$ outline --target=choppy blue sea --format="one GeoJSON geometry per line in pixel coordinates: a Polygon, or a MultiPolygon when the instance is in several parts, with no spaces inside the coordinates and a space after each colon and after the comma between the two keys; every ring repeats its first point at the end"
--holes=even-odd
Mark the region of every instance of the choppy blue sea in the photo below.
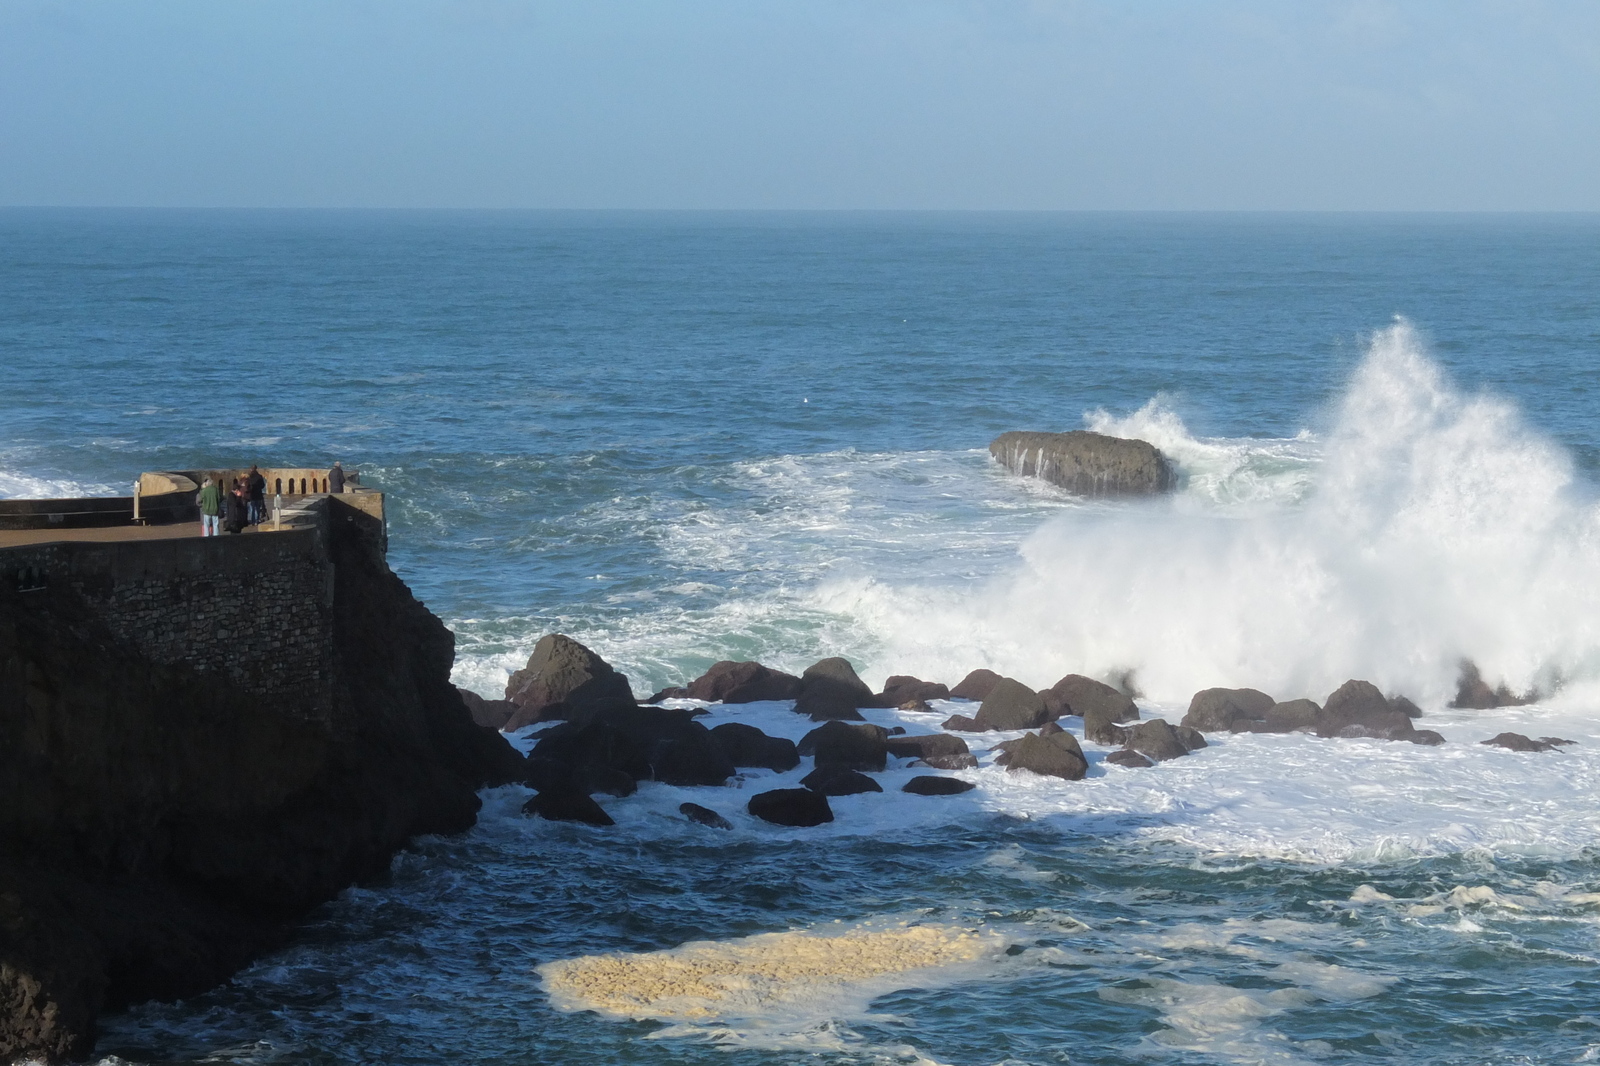
{"type": "MultiPolygon", "coordinates": [[[[872,686],[899,672],[952,683],[981,665],[1042,688],[1068,672],[1134,677],[1144,715],[1177,719],[1197,688],[1236,684],[1319,701],[1350,676],[1417,700],[1443,747],[1240,733],[1146,771],[1109,765],[1090,743],[1091,776],[1076,783],[1009,774],[982,751],[972,793],[941,799],[899,793],[910,767],[884,773],[885,793],[835,800],[836,822],[816,830],[778,830],[743,813],[747,795],[803,775],[751,771],[727,790],[646,786],[606,805],[619,824],[603,830],[524,818],[522,788],[489,791],[477,830],[417,844],[382,883],[353,889],[315,914],[289,946],[193,1002],[145,1005],[106,1021],[101,1054],[128,1063],[933,1063],[1560,1063],[1600,1060],[1600,216],[1437,216],[329,213],[0,211],[0,495],[123,494],[141,469],[342,463],[390,494],[391,565],[458,635],[457,683],[495,697],[543,632],[567,632],[624,670],[641,696],[732,657],[797,671],[823,655],[846,655],[872,686]],[[1180,467],[1181,491],[1157,502],[1086,503],[997,469],[985,447],[1002,430],[1086,428],[1152,440],[1180,467]],[[739,958],[754,966],[708,1002],[651,1000],[642,967],[605,995],[562,987],[546,964],[612,952],[739,958]],[[983,947],[957,961],[876,977],[786,969],[814,935],[872,938],[903,923],[983,947]],[[1462,658],[1540,703],[1488,712],[1447,708],[1462,658]],[[1503,730],[1577,740],[1559,752],[1521,755],[1477,743],[1503,730]],[[686,798],[724,812],[735,829],[708,831],[677,816],[686,798]]],[[[809,724],[778,703],[711,711],[797,738],[809,724]]],[[[953,704],[930,713],[875,711],[882,723],[934,729],[953,704]]]]}

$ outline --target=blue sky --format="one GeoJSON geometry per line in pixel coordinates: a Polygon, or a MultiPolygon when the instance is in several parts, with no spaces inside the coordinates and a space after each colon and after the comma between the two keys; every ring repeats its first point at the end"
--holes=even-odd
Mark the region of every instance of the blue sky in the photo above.
{"type": "Polygon", "coordinates": [[[1304,0],[954,2],[950,0],[575,2],[352,0],[221,2],[0,0],[0,204],[152,206],[933,209],[1600,210],[1600,2],[1304,0]]]}

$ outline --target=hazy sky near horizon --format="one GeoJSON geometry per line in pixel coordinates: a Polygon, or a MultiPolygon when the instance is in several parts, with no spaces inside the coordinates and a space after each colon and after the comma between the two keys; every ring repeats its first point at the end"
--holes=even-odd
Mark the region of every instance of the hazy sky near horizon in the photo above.
{"type": "Polygon", "coordinates": [[[1593,0],[1295,0],[1032,0],[724,0],[567,3],[503,0],[151,0],[0,0],[0,205],[130,206],[929,209],[1600,210],[1600,3],[1593,0]]]}

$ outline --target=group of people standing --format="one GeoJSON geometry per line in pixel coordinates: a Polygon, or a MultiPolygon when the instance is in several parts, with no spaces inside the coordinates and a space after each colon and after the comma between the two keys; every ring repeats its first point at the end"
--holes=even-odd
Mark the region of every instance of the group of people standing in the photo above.
{"type": "MultiPolygon", "coordinates": [[[[266,518],[265,501],[266,479],[254,463],[243,478],[233,478],[227,488],[209,476],[205,478],[196,499],[201,512],[202,536],[215,536],[224,531],[238,535],[247,526],[259,525],[266,518]]],[[[327,477],[329,492],[343,493],[345,478],[340,462],[336,462],[327,477]]]]}

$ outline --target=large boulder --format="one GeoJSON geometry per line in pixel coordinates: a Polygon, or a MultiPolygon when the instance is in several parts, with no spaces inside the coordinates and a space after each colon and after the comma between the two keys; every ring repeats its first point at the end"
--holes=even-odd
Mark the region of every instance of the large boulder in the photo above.
{"type": "Polygon", "coordinates": [[[833,813],[825,795],[807,788],[773,790],[757,794],[748,801],[747,810],[751,815],[774,824],[793,827],[808,827],[834,821],[833,813]]]}
{"type": "Polygon", "coordinates": [[[1090,716],[1112,723],[1137,721],[1139,717],[1137,706],[1127,694],[1112,686],[1082,675],[1069,674],[1040,694],[1053,716],[1072,715],[1083,717],[1087,723],[1090,716]]]}
{"type": "Polygon", "coordinates": [[[981,730],[1015,730],[1036,728],[1054,719],[1037,692],[1018,681],[1007,677],[1000,680],[990,691],[984,700],[974,720],[981,730]]]}
{"type": "Polygon", "coordinates": [[[838,721],[830,721],[807,733],[796,747],[800,755],[813,757],[816,766],[835,765],[862,771],[883,771],[887,764],[887,731],[879,726],[868,724],[854,724],[838,721]]]}
{"type": "Polygon", "coordinates": [[[1516,706],[1534,702],[1537,694],[1531,692],[1524,696],[1513,694],[1504,682],[1493,688],[1484,681],[1476,664],[1469,660],[1462,660],[1457,693],[1449,705],[1456,708],[1489,709],[1505,706],[1516,706]]]}
{"type": "Polygon", "coordinates": [[[763,701],[782,701],[795,699],[799,690],[800,678],[767,667],[757,662],[720,661],[683,689],[686,697],[705,701],[739,704],[763,701]]]}
{"type": "Polygon", "coordinates": [[[506,686],[506,698],[517,708],[504,727],[508,732],[541,720],[579,717],[588,706],[606,700],[623,700],[632,702],[634,698],[626,677],[615,670],[599,656],[578,642],[562,634],[548,634],[538,641],[525,667],[512,675],[506,686]]]}
{"type": "Polygon", "coordinates": [[[839,765],[822,765],[801,779],[802,786],[827,796],[841,796],[884,791],[879,783],[862,773],[839,765]]]}
{"type": "Polygon", "coordinates": [[[542,818],[555,821],[573,821],[598,826],[610,826],[616,823],[596,802],[583,792],[572,790],[553,790],[539,793],[525,803],[522,809],[524,813],[536,815],[542,818]]]}
{"type": "Polygon", "coordinates": [[[1189,755],[1189,749],[1172,725],[1161,719],[1155,719],[1140,722],[1130,727],[1125,747],[1155,761],[1164,761],[1189,755]]]}
{"type": "Polygon", "coordinates": [[[1316,720],[1316,733],[1322,737],[1367,737],[1396,740],[1410,739],[1415,730],[1410,717],[1402,710],[1396,709],[1377,687],[1366,681],[1351,679],[1329,696],[1316,720]]]}
{"type": "Polygon", "coordinates": [[[909,702],[948,698],[950,694],[948,687],[942,683],[923,681],[910,675],[895,675],[889,677],[885,683],[883,691],[877,695],[878,706],[887,707],[899,707],[909,702]]]}
{"type": "Polygon", "coordinates": [[[794,742],[784,738],[771,737],[760,730],[745,723],[727,722],[712,728],[711,734],[736,767],[758,767],[783,772],[798,766],[800,757],[794,742]]]}
{"type": "Polygon", "coordinates": [[[487,700],[475,692],[457,686],[457,690],[476,725],[501,731],[518,708],[508,700],[487,700]]]}
{"type": "Polygon", "coordinates": [[[976,786],[974,783],[957,778],[932,775],[921,775],[913,778],[902,786],[902,791],[916,795],[933,796],[954,795],[973,790],[976,786]]]}
{"type": "Polygon", "coordinates": [[[1276,703],[1273,697],[1254,689],[1209,688],[1195,693],[1181,724],[1203,731],[1222,732],[1250,732],[1256,724],[1263,723],[1276,703]]]}
{"type": "Polygon", "coordinates": [[[1303,698],[1277,703],[1268,711],[1264,721],[1251,731],[1274,733],[1307,732],[1315,730],[1317,718],[1322,708],[1312,700],[1303,698]]]}
{"type": "Polygon", "coordinates": [[[1088,764],[1080,746],[1072,734],[1063,731],[1045,735],[1030,732],[1019,739],[1000,743],[1001,754],[996,759],[996,765],[1005,765],[1010,772],[1024,770],[1037,774],[1062,778],[1068,780],[1081,780],[1086,774],[1088,764]]]}
{"type": "Polygon", "coordinates": [[[916,759],[926,766],[944,769],[957,769],[972,768],[978,765],[976,757],[972,755],[965,741],[960,738],[943,733],[924,735],[892,736],[886,739],[887,753],[898,758],[916,759]]]}
{"type": "Polygon", "coordinates": [[[877,706],[876,698],[845,658],[831,657],[819,661],[806,669],[799,680],[794,711],[810,716],[815,721],[840,720],[862,720],[857,708],[877,706]]]}
{"type": "Polygon", "coordinates": [[[972,671],[950,691],[950,698],[981,702],[1001,679],[1001,675],[987,669],[980,668],[972,671]]]}
{"type": "Polygon", "coordinates": [[[1121,438],[1082,430],[1062,433],[1012,431],[1002,434],[989,445],[992,457],[1014,474],[1040,478],[1078,495],[1094,497],[1151,495],[1170,491],[1178,485],[1175,468],[1159,449],[1145,441],[1121,438]]]}

